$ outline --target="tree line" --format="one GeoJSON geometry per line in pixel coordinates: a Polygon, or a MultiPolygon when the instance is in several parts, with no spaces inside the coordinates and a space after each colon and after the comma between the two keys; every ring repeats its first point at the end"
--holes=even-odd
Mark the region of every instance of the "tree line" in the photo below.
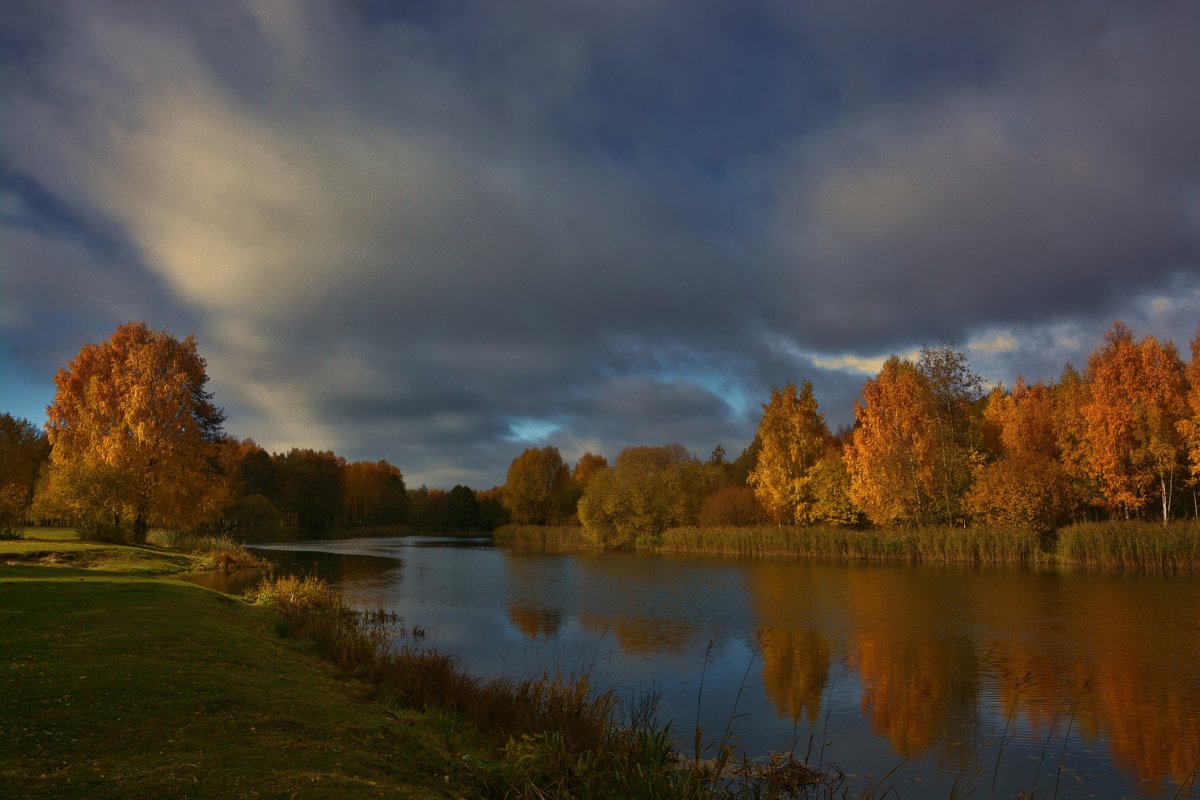
{"type": "Polygon", "coordinates": [[[617,547],[680,525],[824,524],[854,526],[1016,524],[1044,534],[1070,522],[1091,519],[1169,519],[1200,514],[1200,330],[1191,343],[1191,360],[1184,362],[1173,343],[1147,336],[1139,341],[1120,320],[1108,330],[1081,372],[1068,362],[1055,383],[1017,381],[988,390],[963,353],[948,345],[922,348],[916,360],[893,355],[863,388],[852,427],[835,434],[828,428],[808,382],[773,389],[753,441],[735,462],[727,462],[720,446],[704,463],[679,445],[627,448],[610,467],[603,457],[589,453],[569,472],[554,447],[527,450],[512,462],[503,496],[514,523],[580,523],[592,538],[617,547]]]}
{"type": "Polygon", "coordinates": [[[88,344],[55,378],[57,391],[43,432],[28,421],[0,413],[0,534],[32,517],[75,525],[89,536],[144,541],[150,526],[255,533],[281,526],[299,529],[407,524],[424,530],[489,530],[505,523],[581,525],[593,539],[618,547],[681,525],[829,524],[847,526],[1014,524],[1043,532],[1083,519],[1169,519],[1200,514],[1200,329],[1185,363],[1173,343],[1147,336],[1140,340],[1119,320],[1106,333],[1081,372],[1068,362],[1057,381],[996,386],[988,392],[963,353],[948,345],[923,348],[915,360],[893,355],[863,388],[851,429],[830,432],[808,382],[772,389],[754,438],[737,459],[729,460],[720,445],[703,461],[680,445],[627,447],[611,464],[602,454],[586,453],[571,468],[554,446],[527,449],[512,460],[504,485],[487,490],[407,488],[401,470],[384,460],[349,462],[332,452],[298,448],[279,454],[225,434],[223,413],[207,390],[206,364],[191,336],[181,340],[138,322],[123,324],[102,344],[88,344]]]}
{"type": "Polygon", "coordinates": [[[227,436],[223,429],[224,415],[207,390],[206,362],[198,353],[194,337],[179,340],[168,332],[153,330],[140,321],[121,325],[105,343],[84,345],[77,357],[55,375],[56,395],[48,410],[45,432],[26,420],[0,413],[0,534],[9,534],[30,519],[74,525],[90,538],[144,542],[151,527],[247,534],[285,527],[312,531],[340,527],[407,525],[424,530],[474,530],[503,523],[505,514],[494,494],[456,485],[452,490],[407,489],[401,469],[384,460],[350,462],[333,452],[299,448],[271,454],[251,440],[227,436]]]}

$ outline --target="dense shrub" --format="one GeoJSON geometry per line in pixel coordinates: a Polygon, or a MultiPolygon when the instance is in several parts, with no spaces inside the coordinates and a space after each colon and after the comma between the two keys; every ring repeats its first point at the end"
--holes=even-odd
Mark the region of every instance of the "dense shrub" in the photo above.
{"type": "Polygon", "coordinates": [[[729,486],[718,489],[707,497],[701,506],[698,516],[698,523],[702,526],[739,526],[760,525],[768,522],[766,511],[756,497],[753,490],[745,486],[729,486]]]}

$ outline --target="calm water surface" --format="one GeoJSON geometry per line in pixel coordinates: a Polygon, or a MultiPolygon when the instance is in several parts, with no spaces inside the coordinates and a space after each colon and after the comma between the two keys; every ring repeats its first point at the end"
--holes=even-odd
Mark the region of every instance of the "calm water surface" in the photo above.
{"type": "Polygon", "coordinates": [[[815,762],[834,763],[860,781],[885,779],[901,798],[947,797],[955,784],[975,787],[974,797],[989,797],[997,764],[996,797],[1012,797],[1020,790],[1058,797],[1200,797],[1192,785],[1200,754],[1200,578],[929,566],[924,567],[620,554],[551,554],[493,547],[488,539],[405,537],[258,546],[281,566],[321,573],[359,607],[384,607],[429,630],[430,645],[458,654],[473,674],[523,676],[550,670],[589,671],[593,679],[632,699],[651,689],[661,693],[660,719],[671,720],[678,746],[689,753],[696,724],[712,742],[730,728],[737,747],[753,755],[795,747],[815,762]]]}

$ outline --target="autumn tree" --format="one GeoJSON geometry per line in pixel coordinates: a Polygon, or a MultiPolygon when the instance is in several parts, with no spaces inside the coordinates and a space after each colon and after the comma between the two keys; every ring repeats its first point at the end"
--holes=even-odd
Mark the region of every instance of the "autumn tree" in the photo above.
{"type": "Polygon", "coordinates": [[[927,379],[911,360],[893,356],[886,361],[877,377],[864,385],[861,401],[855,404],[856,426],[845,451],[847,469],[850,476],[850,498],[874,524],[918,523],[933,518],[933,498],[937,491],[936,476],[937,444],[932,427],[934,399],[927,379]]]}
{"type": "Polygon", "coordinates": [[[592,477],[601,470],[608,467],[607,459],[602,455],[585,452],[578,460],[571,474],[571,480],[583,491],[592,477]]]}
{"type": "Polygon", "coordinates": [[[1182,364],[1173,343],[1162,344],[1150,335],[1138,344],[1127,326],[1118,320],[1105,335],[1105,343],[1089,357],[1088,377],[1092,397],[1083,410],[1087,423],[1086,440],[1089,470],[1101,489],[1108,511],[1128,516],[1143,509],[1154,492],[1158,493],[1163,522],[1168,521],[1182,449],[1177,422],[1184,417],[1185,406],[1182,364]]]}
{"type": "Polygon", "coordinates": [[[1200,517],[1200,439],[1200,329],[1198,329],[1191,343],[1191,358],[1186,367],[1185,373],[1186,389],[1185,405],[1182,418],[1178,421],[1177,426],[1185,452],[1187,463],[1187,482],[1192,489],[1193,515],[1200,517]]]}
{"type": "Polygon", "coordinates": [[[749,526],[758,525],[768,521],[768,515],[752,489],[746,486],[727,486],[718,487],[704,499],[697,516],[697,523],[702,526],[749,526]]]}
{"type": "Polygon", "coordinates": [[[620,547],[631,545],[639,535],[656,536],[668,527],[695,523],[703,500],[711,492],[710,472],[680,444],[661,447],[630,447],[621,452],[612,468],[602,470],[593,476],[579,504],[579,518],[590,536],[608,546],[620,547]]]}
{"type": "Polygon", "coordinates": [[[357,461],[347,465],[345,481],[346,490],[345,509],[347,519],[351,524],[388,525],[404,522],[408,498],[402,473],[399,468],[384,460],[372,461],[357,461]]]}
{"type": "Polygon", "coordinates": [[[975,518],[990,524],[1021,524],[1039,533],[1047,533],[1069,520],[1077,504],[1076,495],[1069,475],[1060,461],[1052,390],[1040,381],[1029,387],[1019,376],[1011,393],[998,386],[989,395],[984,414],[985,422],[995,440],[992,446],[996,459],[978,467],[973,484],[965,499],[966,508],[975,518]]]}
{"type": "Polygon", "coordinates": [[[1058,381],[1051,387],[1051,401],[1055,442],[1058,460],[1072,484],[1072,492],[1080,503],[1088,507],[1093,507],[1099,502],[1100,494],[1099,486],[1092,476],[1088,450],[1088,422],[1085,411],[1091,401],[1091,388],[1085,376],[1068,361],[1058,381]]]}
{"type": "Polygon", "coordinates": [[[23,524],[33,500],[39,474],[49,455],[50,448],[46,435],[33,424],[27,420],[4,413],[0,415],[0,536],[8,534],[23,524]]]}
{"type": "Polygon", "coordinates": [[[814,519],[823,523],[840,526],[852,526],[860,524],[862,520],[862,513],[851,498],[851,481],[843,446],[836,445],[827,448],[811,469],[809,475],[813,501],[812,511],[814,519]]]}
{"type": "Polygon", "coordinates": [[[168,332],[151,330],[144,322],[122,324],[105,343],[85,345],[75,359],[55,375],[56,395],[48,410],[47,434],[51,447],[47,492],[54,505],[80,520],[85,534],[100,534],[105,526],[119,533],[131,521],[133,541],[143,543],[150,525],[192,525],[199,522],[203,504],[199,502],[213,469],[212,458],[224,418],[207,389],[206,361],[198,354],[193,336],[180,341],[168,332]]]}
{"type": "Polygon", "coordinates": [[[877,377],[864,386],[861,402],[855,403],[856,426],[844,453],[850,480],[849,499],[876,524],[943,522],[952,524],[963,519],[962,498],[970,485],[972,468],[977,462],[982,441],[975,405],[980,396],[981,378],[971,370],[964,354],[947,345],[923,348],[918,364],[892,355],[877,377]]]}
{"type": "Polygon", "coordinates": [[[934,347],[923,347],[917,367],[927,382],[930,399],[928,408],[932,415],[929,424],[934,450],[932,499],[935,507],[935,517],[946,523],[961,521],[963,517],[961,501],[971,482],[973,468],[977,462],[982,444],[979,421],[976,405],[982,394],[982,379],[971,368],[964,353],[944,344],[934,347]]]}
{"type": "Polygon", "coordinates": [[[764,405],[757,436],[761,446],[756,465],[747,479],[760,502],[775,522],[805,524],[817,521],[811,471],[829,445],[831,437],[822,415],[818,411],[811,383],[805,381],[799,389],[791,382],[782,389],[772,389],[770,402],[764,405]]]}
{"type": "Polygon", "coordinates": [[[519,524],[548,524],[564,521],[574,510],[568,507],[571,475],[557,448],[548,446],[543,448],[528,448],[512,461],[508,471],[503,494],[503,501],[511,516],[513,522],[519,524]]]}

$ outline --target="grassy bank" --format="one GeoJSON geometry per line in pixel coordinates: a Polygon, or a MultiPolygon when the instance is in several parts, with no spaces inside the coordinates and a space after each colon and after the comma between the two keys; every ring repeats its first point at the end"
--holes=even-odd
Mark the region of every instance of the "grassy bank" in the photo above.
{"type": "Polygon", "coordinates": [[[0,674],[0,782],[13,797],[129,797],[274,796],[321,797],[446,796],[444,775],[461,785],[458,733],[446,721],[358,701],[353,687],[335,678],[331,671],[278,638],[264,611],[204,589],[146,574],[170,568],[170,560],[154,553],[139,561],[148,570],[125,572],[126,556],[111,561],[93,553],[92,568],[0,565],[0,647],[6,667],[0,674]]]}
{"type": "Polygon", "coordinates": [[[467,676],[453,658],[422,648],[413,630],[403,631],[397,648],[394,617],[352,611],[320,581],[282,578],[262,587],[253,604],[178,581],[172,575],[195,566],[203,557],[156,548],[87,543],[61,532],[39,539],[33,536],[0,547],[0,646],[5,668],[0,674],[0,784],[15,797],[239,796],[340,797],[772,797],[834,792],[832,780],[819,781],[793,759],[777,759],[773,769],[735,760],[724,747],[715,762],[693,763],[678,758],[646,704],[636,720],[621,717],[613,694],[593,691],[585,678],[550,676],[524,682],[482,681],[467,676]]]}
{"type": "MultiPolygon", "coordinates": [[[[1058,564],[1096,568],[1139,569],[1174,571],[1200,570],[1200,523],[1188,521],[1163,525],[1150,522],[1080,523],[1061,529],[1056,536],[1044,537],[1024,528],[975,526],[966,528],[931,526],[916,528],[857,529],[828,526],[681,527],[669,529],[657,537],[640,537],[635,549],[639,551],[748,557],[804,558],[919,563],[1010,564],[1058,564]]],[[[595,548],[581,528],[524,526],[506,526],[496,532],[495,541],[501,545],[559,550],[595,548]]]]}

